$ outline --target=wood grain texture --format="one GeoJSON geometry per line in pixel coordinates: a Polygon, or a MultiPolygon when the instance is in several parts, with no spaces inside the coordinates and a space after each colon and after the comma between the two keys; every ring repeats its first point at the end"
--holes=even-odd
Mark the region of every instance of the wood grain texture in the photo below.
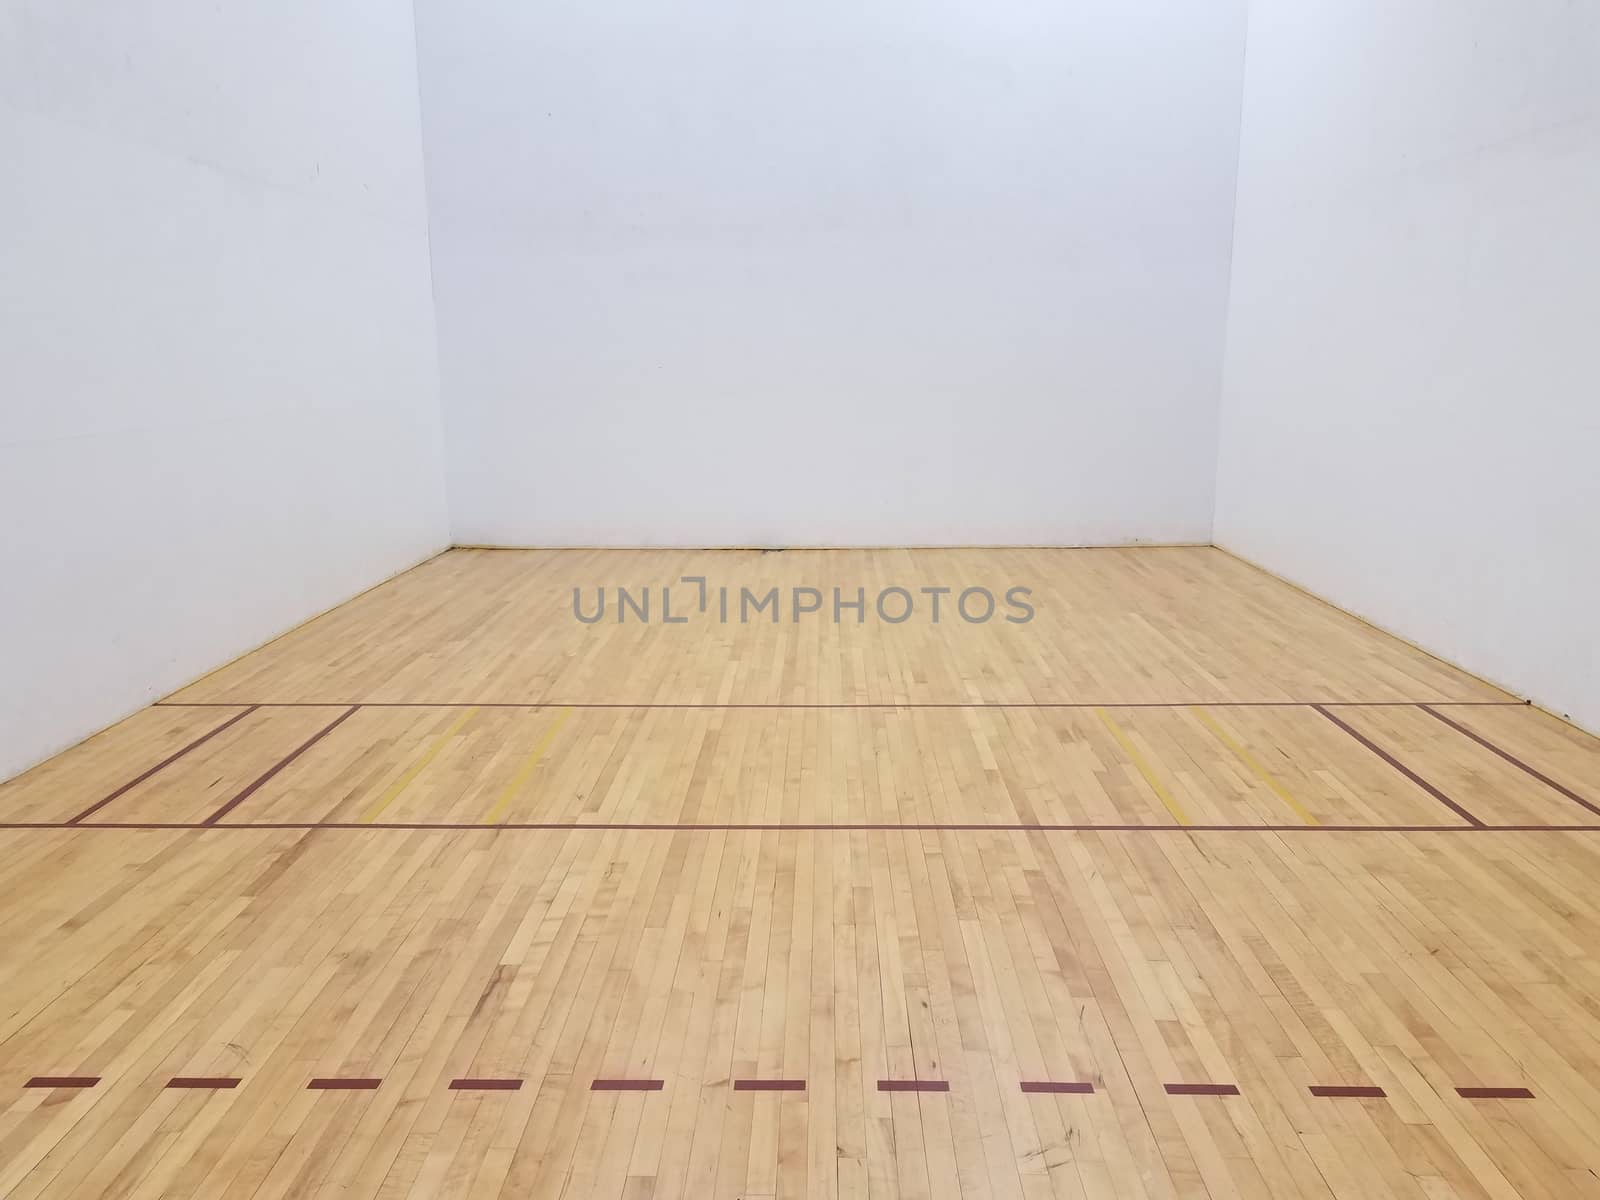
{"type": "Polygon", "coordinates": [[[458,703],[767,703],[1028,702],[1393,701],[1506,699],[1504,694],[1212,548],[1173,549],[732,551],[460,550],[440,556],[177,693],[172,700],[211,703],[431,701],[458,703]],[[938,625],[919,616],[902,624],[832,622],[832,588],[874,596],[895,585],[918,595],[922,587],[1032,588],[1036,617],[1028,624],[968,624],[953,614],[954,595],[945,597],[938,625]],[[583,625],[572,617],[572,589],[581,588],[586,612],[598,587],[654,588],[653,623],[616,622],[614,603],[601,624],[583,625]],[[719,622],[714,588],[781,589],[786,619],[719,622]],[[789,621],[791,588],[811,586],[824,592],[824,614],[789,621]],[[662,624],[659,588],[674,586],[674,614],[691,616],[685,624],[662,624]],[[679,581],[703,576],[712,592],[707,615],[697,612],[698,586],[679,581]]]}
{"type": "Polygon", "coordinates": [[[784,554],[451,553],[186,689],[183,707],[149,709],[0,789],[0,832],[0,1196],[685,1197],[1589,1197],[1600,1169],[1600,832],[1553,828],[1590,822],[1600,743],[1473,680],[1213,551],[784,554]],[[1035,628],[583,627],[545,601],[574,585],[741,571],[800,584],[1018,581],[1036,587],[1035,628]],[[1310,706],[1336,702],[1341,720],[1484,821],[1480,831],[1310,706]],[[74,825],[64,822],[254,704],[264,704],[74,825]],[[265,775],[217,827],[199,822],[265,775]],[[1237,1096],[1168,1092],[1206,1082],[1236,1086],[1237,1096]]]}

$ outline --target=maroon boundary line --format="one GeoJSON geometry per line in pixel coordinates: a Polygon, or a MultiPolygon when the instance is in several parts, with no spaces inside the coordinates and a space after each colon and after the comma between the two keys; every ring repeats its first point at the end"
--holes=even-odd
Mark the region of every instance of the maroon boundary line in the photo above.
{"type": "Polygon", "coordinates": [[[27,1088],[93,1088],[101,1081],[101,1077],[95,1076],[33,1076],[23,1086],[27,1088]]]}
{"type": "Polygon", "coordinates": [[[226,1090],[236,1088],[242,1081],[236,1077],[199,1077],[177,1076],[171,1078],[164,1086],[169,1089],[226,1090]]]}
{"type": "Polygon", "coordinates": [[[1534,1092],[1524,1087],[1459,1087],[1455,1090],[1461,1097],[1469,1099],[1534,1099],[1534,1092]]]}
{"type": "Polygon", "coordinates": [[[594,832],[1002,832],[1039,833],[1075,832],[1138,833],[1528,833],[1600,833],[1600,824],[1532,824],[1366,825],[1193,824],[947,824],[925,823],[886,824],[746,823],[616,823],[580,822],[558,823],[507,822],[503,823],[421,822],[240,822],[212,824],[196,822],[104,822],[71,825],[65,822],[0,822],[0,830],[149,831],[292,831],[329,830],[362,831],[387,830],[594,832]]]}
{"type": "Polygon", "coordinates": [[[521,1089],[524,1080],[516,1078],[481,1078],[467,1077],[454,1079],[448,1084],[449,1090],[464,1091],[472,1090],[497,1091],[517,1091],[521,1089]]]}
{"type": "Polygon", "coordinates": [[[806,1090],[806,1080],[800,1079],[734,1079],[733,1084],[733,1091],[772,1092],[798,1092],[806,1090]]]}
{"type": "Polygon", "coordinates": [[[877,1083],[877,1091],[889,1093],[918,1092],[941,1093],[950,1091],[948,1080],[926,1080],[880,1079],[877,1083]]]}
{"type": "Polygon", "coordinates": [[[1473,825],[1481,827],[1484,823],[1436,787],[1411,770],[1389,753],[1321,705],[1312,705],[1314,709],[1407,778],[1473,825]]]}
{"type": "Polygon", "coordinates": [[[1421,704],[1421,709],[1484,748],[1488,750],[1597,816],[1600,816],[1600,808],[1560,783],[1549,777],[1465,726],[1438,712],[1426,704],[1421,704]]]}
{"type": "Polygon", "coordinates": [[[381,1084],[381,1078],[337,1077],[318,1077],[310,1080],[307,1085],[307,1090],[376,1090],[381,1084]]]}
{"type": "Polygon", "coordinates": [[[188,744],[70,819],[66,824],[73,825],[80,823],[124,794],[143,783],[174,762],[223,732],[254,712],[261,706],[252,705],[188,744]]]}
{"type": "Polygon", "coordinates": [[[1163,1086],[1168,1094],[1178,1096],[1239,1096],[1239,1090],[1236,1085],[1212,1083],[1168,1083],[1163,1086]]]}
{"type": "Polygon", "coordinates": [[[1096,1090],[1091,1082],[1059,1081],[1021,1081],[1019,1090],[1028,1094],[1093,1094],[1096,1090]]]}
{"type": "Polygon", "coordinates": [[[590,1090],[595,1092],[608,1091],[661,1091],[664,1087],[664,1081],[660,1079],[594,1079],[591,1084],[590,1090]]]}
{"type": "Polygon", "coordinates": [[[205,826],[215,825],[220,819],[248,798],[285,768],[355,713],[360,706],[353,705],[303,743],[285,758],[265,772],[202,822],[205,826]]]}
{"type": "MultiPolygon", "coordinates": [[[[350,706],[366,708],[546,708],[557,707],[600,710],[623,709],[749,710],[1004,709],[1171,708],[1198,705],[1211,707],[1414,707],[1426,703],[1456,706],[1526,706],[1530,702],[1518,700],[1431,700],[1341,701],[1261,700],[1240,701],[1192,700],[1149,702],[1053,702],[1027,701],[1005,702],[577,702],[553,700],[523,702],[457,701],[259,701],[256,706],[273,708],[350,706]]],[[[156,701],[153,706],[198,708],[235,706],[238,701],[194,702],[156,701]]]]}
{"type": "Polygon", "coordinates": [[[1328,1098],[1386,1098],[1386,1092],[1383,1088],[1375,1086],[1313,1085],[1308,1088],[1311,1095],[1328,1098]]]}

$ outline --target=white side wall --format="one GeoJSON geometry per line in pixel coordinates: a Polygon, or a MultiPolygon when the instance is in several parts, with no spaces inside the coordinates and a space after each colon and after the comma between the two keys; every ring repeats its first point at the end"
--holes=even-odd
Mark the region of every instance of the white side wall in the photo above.
{"type": "Polygon", "coordinates": [[[1243,0],[1009,0],[752,5],[741,0],[540,0],[418,0],[419,42],[454,539],[495,544],[743,544],[1060,543],[1209,540],[1243,42],[1243,0]]]}
{"type": "Polygon", "coordinates": [[[1600,731],[1600,227],[1600,5],[1559,0],[1428,0],[1253,0],[1248,48],[1235,253],[1224,392],[1216,541],[1449,658],[1600,731]]]}
{"type": "Polygon", "coordinates": [[[0,779],[5,777],[440,548],[447,542],[412,17],[406,0],[288,0],[269,6],[183,1],[8,0],[0,9],[0,521],[0,779]]]}

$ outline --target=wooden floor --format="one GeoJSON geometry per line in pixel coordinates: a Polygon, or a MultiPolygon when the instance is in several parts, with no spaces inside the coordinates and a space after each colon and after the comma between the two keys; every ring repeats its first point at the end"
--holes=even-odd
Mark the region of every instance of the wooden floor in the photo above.
{"type": "Polygon", "coordinates": [[[1600,742],[1213,549],[1120,551],[452,552],[368,593],[5,785],[0,800],[0,1197],[684,1197],[1600,1197],[1600,742]],[[1028,623],[865,619],[717,620],[716,588],[1029,587],[1038,616],[1028,623]],[[574,620],[572,590],[668,585],[685,624],[574,620]],[[706,576],[712,603],[699,612],[682,576],[706,576]]]}

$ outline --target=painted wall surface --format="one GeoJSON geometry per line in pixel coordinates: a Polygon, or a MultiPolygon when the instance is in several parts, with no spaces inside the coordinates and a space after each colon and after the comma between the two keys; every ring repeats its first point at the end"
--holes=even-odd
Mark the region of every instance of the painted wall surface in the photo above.
{"type": "Polygon", "coordinates": [[[55,0],[10,0],[0,11],[0,513],[0,779],[441,548],[447,541],[412,17],[409,5],[338,0],[291,0],[268,6],[201,3],[65,4],[55,0]]]}
{"type": "Polygon", "coordinates": [[[418,34],[454,539],[464,543],[620,545],[1203,542],[1209,540],[1243,40],[1243,1],[1133,0],[756,4],[736,2],[418,0],[418,34]]]}
{"type": "Polygon", "coordinates": [[[1600,5],[1553,0],[1393,3],[1382,0],[1255,0],[1249,28],[1235,254],[1222,418],[1216,541],[1453,660],[1600,731],[1600,215],[1600,5]]]}

